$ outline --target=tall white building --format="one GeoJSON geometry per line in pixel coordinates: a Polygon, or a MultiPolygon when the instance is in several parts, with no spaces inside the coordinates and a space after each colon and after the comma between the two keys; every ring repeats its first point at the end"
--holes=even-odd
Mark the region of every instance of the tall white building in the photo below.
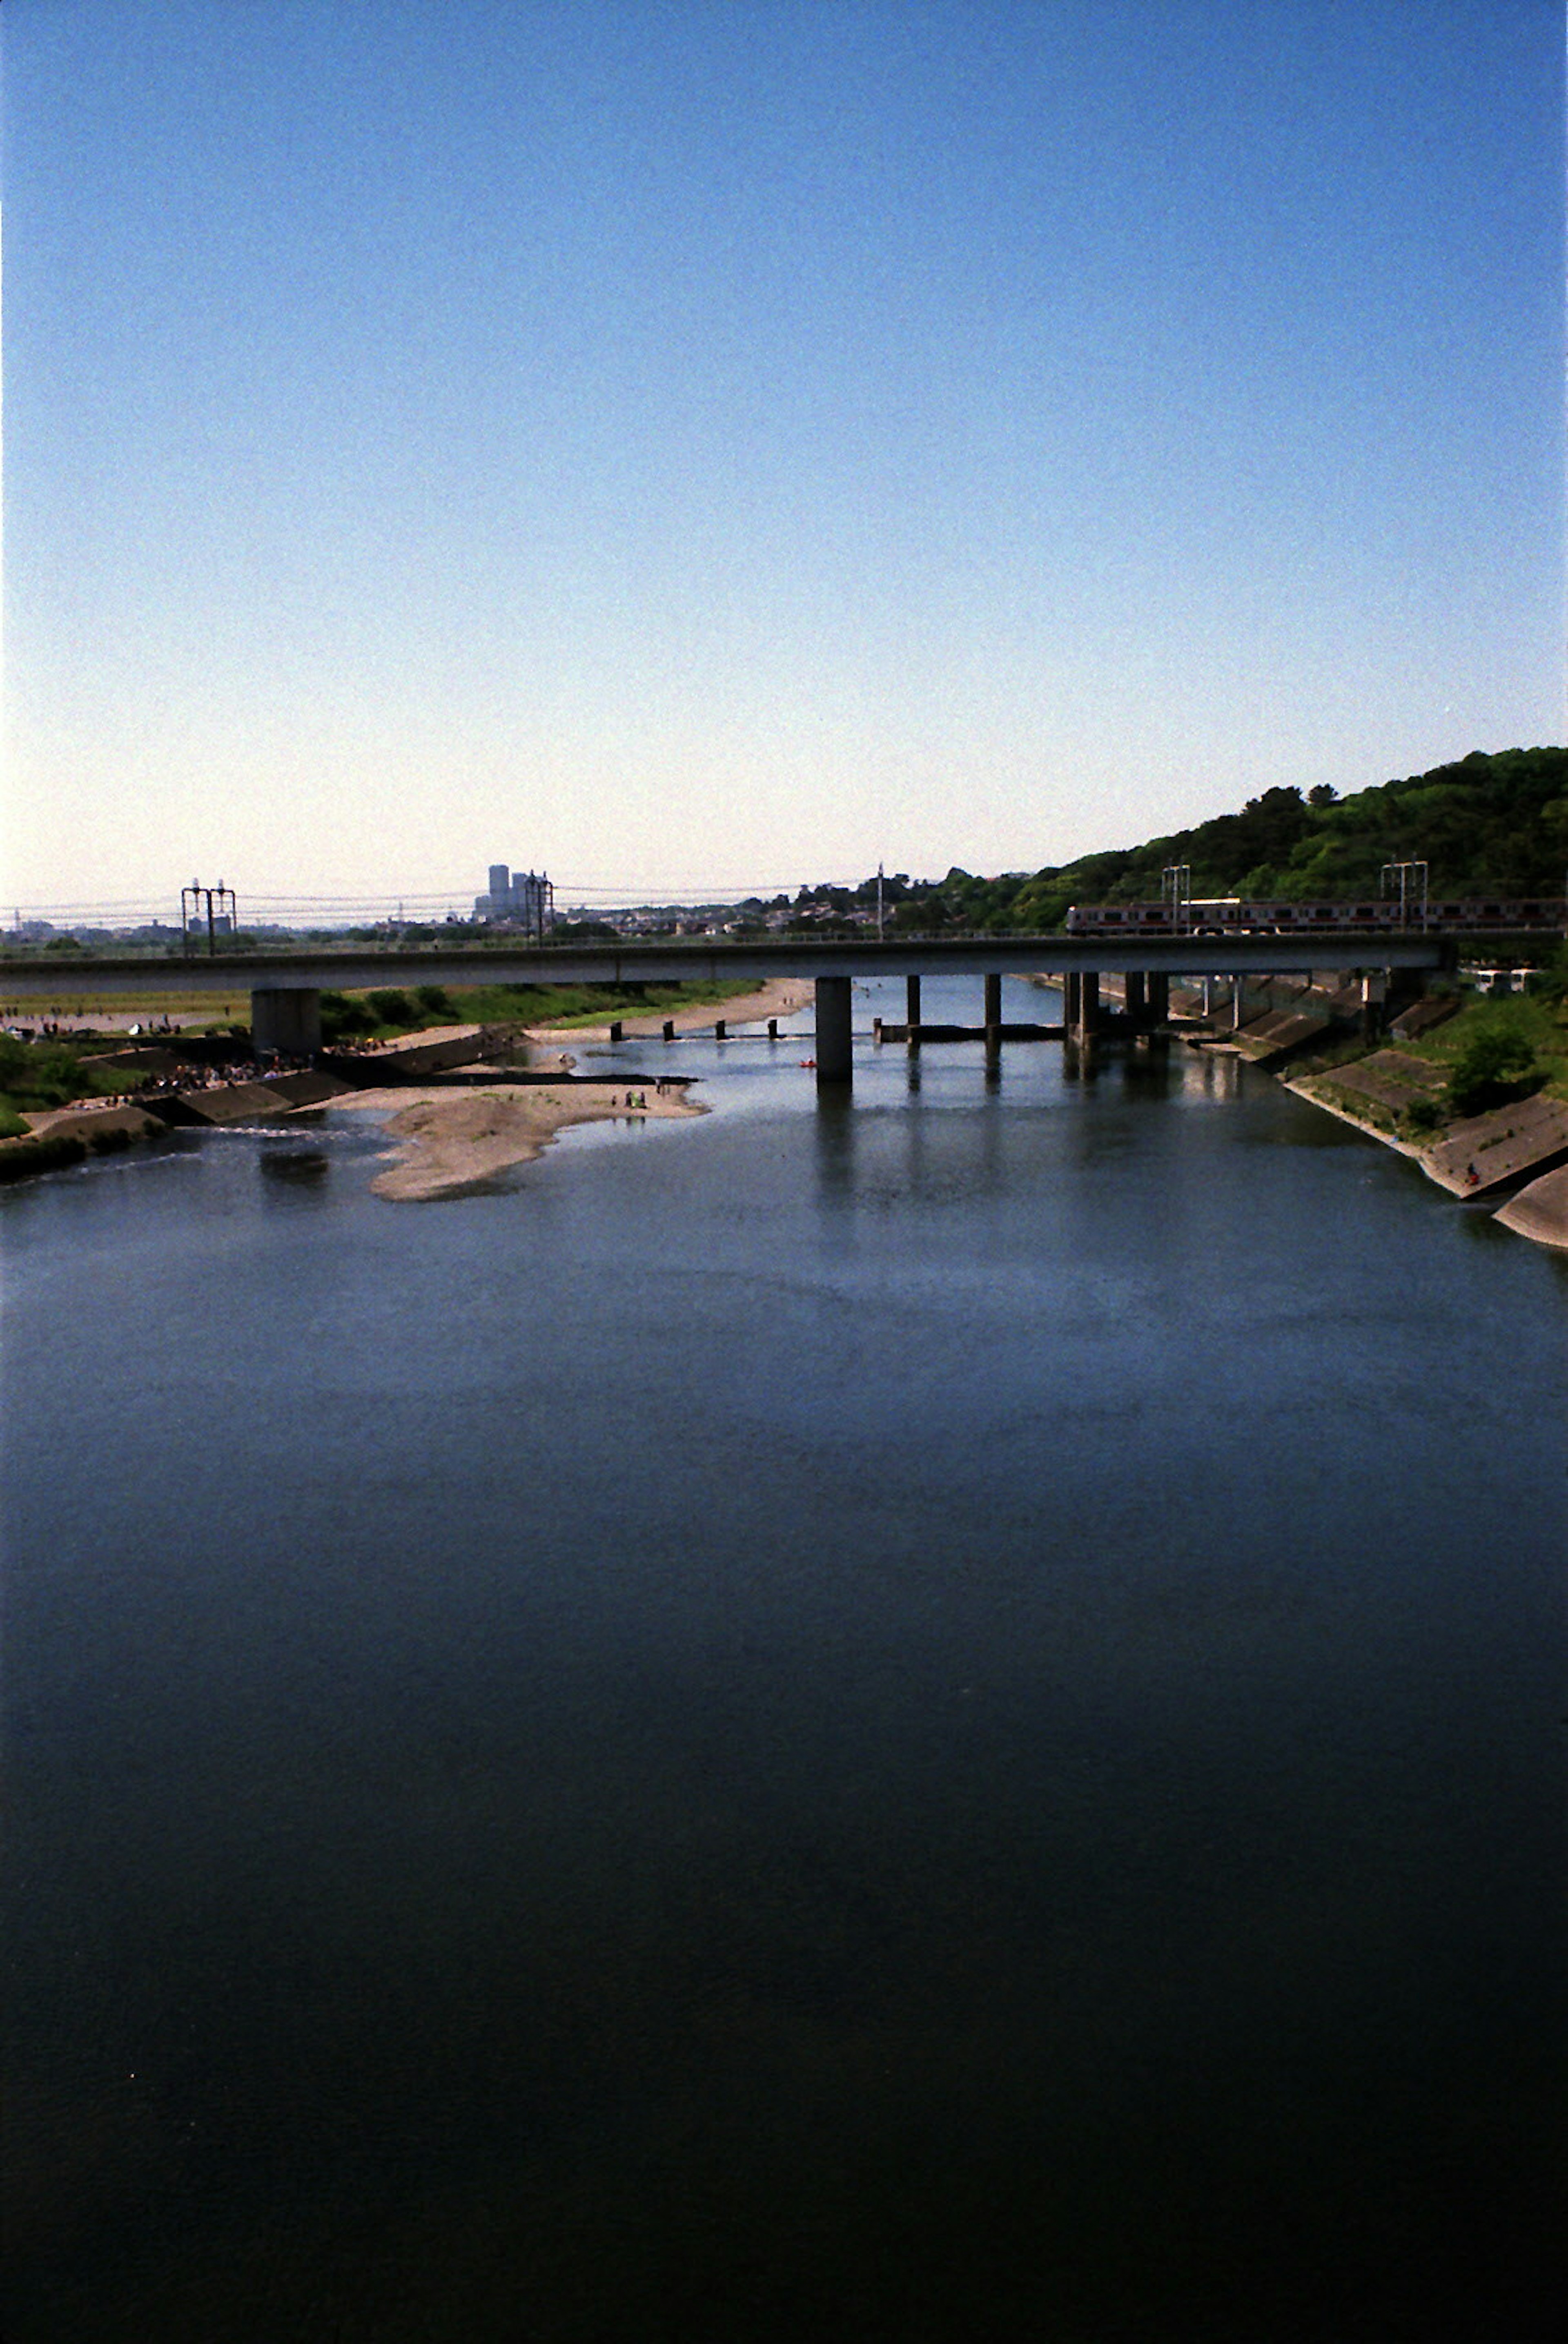
{"type": "Polygon", "coordinates": [[[548,875],[531,872],[510,871],[505,864],[489,866],[489,890],[475,898],[475,917],[494,923],[515,926],[540,936],[548,932],[553,917],[553,889],[548,875]]]}

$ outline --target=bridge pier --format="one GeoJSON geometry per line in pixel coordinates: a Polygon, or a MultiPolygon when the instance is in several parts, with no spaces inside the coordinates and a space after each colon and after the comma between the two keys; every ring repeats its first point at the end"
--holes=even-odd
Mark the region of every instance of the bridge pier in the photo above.
{"type": "Polygon", "coordinates": [[[1149,1027],[1161,1026],[1168,1023],[1169,1013],[1169,979],[1168,972],[1150,972],[1144,973],[1146,1013],[1149,1027]]]}
{"type": "Polygon", "coordinates": [[[1389,969],[1384,972],[1385,995],[1382,1006],[1383,1023],[1391,1023],[1395,1017],[1425,997],[1428,988],[1428,972],[1418,969],[1389,969]]]}
{"type": "Polygon", "coordinates": [[[321,1048],[320,990],[300,986],[297,987],[255,987],[251,993],[252,1053],[258,1058],[271,1055],[312,1056],[321,1048]]]}
{"type": "Polygon", "coordinates": [[[822,975],[814,979],[815,1055],[818,1086],[852,1083],[853,1076],[851,1011],[851,980],[846,976],[822,975]]]}
{"type": "Polygon", "coordinates": [[[1081,1047],[1088,1047],[1098,1037],[1101,1022],[1101,1008],[1098,971],[1085,971],[1079,975],[1077,992],[1077,1014],[1075,1022],[1077,1037],[1081,1047]]]}
{"type": "Polygon", "coordinates": [[[1148,1022],[1147,978],[1143,970],[1128,970],[1124,976],[1124,1002],[1128,1021],[1135,1032],[1147,1031],[1148,1022]]]}

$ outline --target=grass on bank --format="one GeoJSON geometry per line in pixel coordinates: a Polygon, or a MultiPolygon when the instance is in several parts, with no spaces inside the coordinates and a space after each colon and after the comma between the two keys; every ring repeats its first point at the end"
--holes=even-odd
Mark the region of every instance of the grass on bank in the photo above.
{"type": "Polygon", "coordinates": [[[25,1043],[0,1034],[0,1138],[18,1137],[27,1133],[25,1114],[58,1108],[82,1097],[111,1095],[126,1087],[125,1081],[86,1068],[77,1052],[66,1043],[54,1041],[25,1043]]]}
{"type": "Polygon", "coordinates": [[[558,1026],[598,1026],[616,1018],[672,1012],[711,1002],[716,1005],[756,991],[754,979],[739,987],[733,981],[707,980],[685,983],[556,985],[500,983],[478,986],[447,988],[434,984],[410,988],[376,988],[359,994],[322,993],[323,1039],[388,1039],[452,1023],[558,1026]]]}
{"type": "Polygon", "coordinates": [[[1409,1043],[1385,1039],[1373,1046],[1381,1054],[1398,1056],[1418,1079],[1406,1104],[1373,1100],[1359,1090],[1334,1083],[1335,1071],[1370,1055],[1361,1043],[1337,1045],[1299,1070],[1316,1074],[1333,1092],[1335,1103],[1364,1123],[1421,1145],[1438,1139],[1452,1123],[1541,1094],[1568,1102],[1568,953],[1560,953],[1536,990],[1525,995],[1468,997],[1455,1016],[1440,1027],[1409,1043]]]}
{"type": "MultiPolygon", "coordinates": [[[[683,983],[561,985],[503,984],[450,988],[436,985],[379,987],[351,993],[327,990],[322,995],[325,1039],[387,1039],[454,1023],[583,1026],[642,1015],[666,1014],[711,1002],[717,1005],[757,991],[755,979],[744,982],[711,980],[683,983]]],[[[38,997],[6,1010],[27,1026],[67,1019],[85,1021],[125,1017],[152,1029],[168,1015],[186,1035],[248,1036],[249,992],[230,987],[186,995],[117,994],[112,996],[80,990],[46,1001],[38,997]]],[[[179,1036],[150,1030],[136,1036],[106,1026],[99,1029],[111,1045],[149,1040],[177,1049],[179,1036]]]]}

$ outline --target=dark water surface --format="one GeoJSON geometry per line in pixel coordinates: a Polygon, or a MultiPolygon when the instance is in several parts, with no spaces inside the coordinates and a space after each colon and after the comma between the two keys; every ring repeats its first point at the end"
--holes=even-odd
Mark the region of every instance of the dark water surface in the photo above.
{"type": "MultiPolygon", "coordinates": [[[[7,1192],[8,1962],[11,2341],[852,2339],[1529,2339],[1551,2334],[1563,2069],[1563,1268],[1260,1078],[1178,1052],[1067,1080],[1055,1046],[1010,1049],[995,1081],[970,1047],[864,1053],[853,1106],[817,1107],[801,1042],[680,1045],[716,1111],[700,1124],[576,1133],[497,1193],[417,1207],[371,1197],[378,1137],[360,1117],[183,1140],[7,1192]]],[[[662,1069],[650,1044],[608,1063],[662,1069]]]]}

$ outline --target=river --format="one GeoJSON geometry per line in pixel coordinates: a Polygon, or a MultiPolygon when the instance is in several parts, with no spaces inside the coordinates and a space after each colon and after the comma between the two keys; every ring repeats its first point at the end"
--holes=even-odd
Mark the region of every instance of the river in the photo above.
{"type": "MultiPolygon", "coordinates": [[[[701,1075],[701,1122],[577,1130],[494,1193],[410,1207],[369,1194],[381,1141],[361,1116],[192,1136],[0,1192],[7,1281],[9,2342],[659,2344],[1029,2339],[1524,2343],[1554,2333],[1553,2177],[1563,2107],[1563,1416],[1568,1268],[1234,1061],[1129,1054],[1076,1078],[1057,1046],[858,1048],[854,1103],[818,1104],[804,1038],[626,1043],[602,1066],[701,1075]]],[[[929,985],[925,1015],[979,1020],[978,986],[929,985]]],[[[856,1025],[903,1014],[893,986],[856,995],[856,1025]]],[[[1053,1013],[1009,984],[1007,1016],[1053,1013]]]]}

